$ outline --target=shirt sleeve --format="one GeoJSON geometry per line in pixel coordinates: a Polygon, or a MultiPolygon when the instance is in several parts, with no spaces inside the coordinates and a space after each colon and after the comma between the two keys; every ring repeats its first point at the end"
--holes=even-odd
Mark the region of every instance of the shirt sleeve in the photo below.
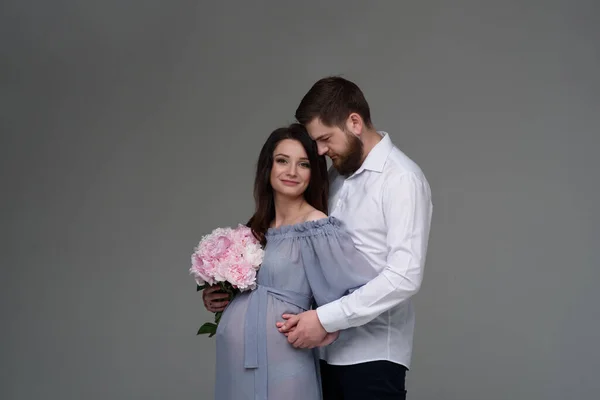
{"type": "Polygon", "coordinates": [[[388,253],[386,266],[376,277],[350,294],[317,308],[317,313],[321,323],[327,332],[332,332],[366,324],[382,313],[406,301],[419,290],[422,280],[428,242],[432,213],[431,193],[428,183],[413,174],[400,174],[396,176],[390,176],[384,184],[382,196],[382,205],[387,232],[386,239],[388,253]]]}
{"type": "Polygon", "coordinates": [[[334,226],[330,226],[317,234],[306,237],[301,247],[301,254],[308,282],[311,288],[316,305],[319,306],[336,300],[368,282],[375,277],[376,273],[369,264],[367,259],[357,250],[350,236],[340,222],[336,220],[334,226]]]}

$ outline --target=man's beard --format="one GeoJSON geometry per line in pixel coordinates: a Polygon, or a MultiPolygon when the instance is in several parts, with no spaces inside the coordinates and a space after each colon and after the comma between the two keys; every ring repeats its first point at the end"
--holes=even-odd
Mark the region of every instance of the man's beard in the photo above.
{"type": "Polygon", "coordinates": [[[353,134],[346,132],[348,140],[348,145],[347,152],[342,155],[338,155],[336,159],[332,161],[334,167],[340,175],[347,177],[351,175],[359,169],[362,163],[363,149],[363,142],[353,134]]]}

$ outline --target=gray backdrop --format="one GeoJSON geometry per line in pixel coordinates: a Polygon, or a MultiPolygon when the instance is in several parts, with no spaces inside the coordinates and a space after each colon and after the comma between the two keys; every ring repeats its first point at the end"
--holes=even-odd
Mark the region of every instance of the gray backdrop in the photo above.
{"type": "Polygon", "coordinates": [[[599,2],[590,1],[491,1],[301,2],[222,2],[135,0],[75,1],[4,1],[1,6],[1,247],[0,398],[4,400],[43,399],[211,399],[215,340],[194,336],[198,325],[208,319],[188,272],[190,253],[201,235],[216,227],[245,221],[253,210],[252,191],[253,168],[263,141],[274,128],[292,122],[295,107],[314,81],[328,74],[342,74],[360,84],[370,102],[376,127],[388,131],[396,144],[422,166],[433,188],[434,217],[424,285],[416,300],[417,316],[414,362],[408,381],[411,400],[590,399],[598,398],[600,358],[599,268],[599,172],[600,50],[599,2]]]}

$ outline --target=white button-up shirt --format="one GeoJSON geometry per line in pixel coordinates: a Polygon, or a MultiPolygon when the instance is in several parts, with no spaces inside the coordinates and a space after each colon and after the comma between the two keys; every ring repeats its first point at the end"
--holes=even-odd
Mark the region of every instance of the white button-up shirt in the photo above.
{"type": "Polygon", "coordinates": [[[419,166],[393,145],[387,133],[379,132],[383,137],[381,141],[372,149],[359,169],[347,179],[341,176],[332,168],[330,172],[330,213],[345,224],[358,250],[363,253],[378,276],[352,293],[338,300],[318,308],[317,313],[321,323],[328,332],[341,331],[340,336],[336,342],[321,350],[321,358],[334,365],[347,365],[378,360],[386,360],[410,367],[414,327],[414,313],[410,298],[420,289],[425,261],[432,214],[431,190],[428,183],[419,166]]]}

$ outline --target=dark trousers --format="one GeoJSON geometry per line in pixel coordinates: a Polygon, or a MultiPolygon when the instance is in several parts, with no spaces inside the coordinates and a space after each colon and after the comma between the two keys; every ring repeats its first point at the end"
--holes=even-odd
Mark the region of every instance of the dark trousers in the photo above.
{"type": "Polygon", "coordinates": [[[376,361],[344,366],[330,365],[321,360],[320,365],[324,400],[406,400],[405,379],[407,368],[401,365],[387,361],[376,361]]]}

